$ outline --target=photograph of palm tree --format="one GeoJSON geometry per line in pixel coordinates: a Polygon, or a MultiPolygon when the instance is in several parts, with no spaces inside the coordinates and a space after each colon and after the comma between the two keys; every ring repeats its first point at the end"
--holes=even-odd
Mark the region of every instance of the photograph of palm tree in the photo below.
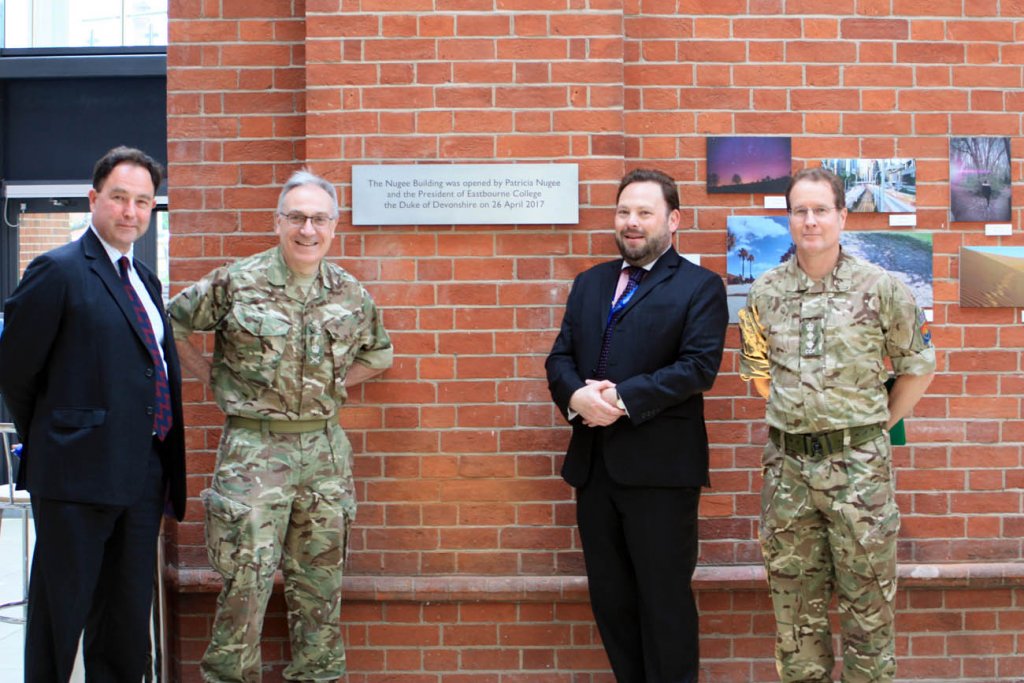
{"type": "MultiPolygon", "coordinates": [[[[731,322],[738,322],[738,310],[744,306],[751,285],[756,278],[772,268],[791,259],[796,251],[790,236],[787,216],[730,216],[727,220],[727,252],[726,277],[727,299],[731,322]]],[[[933,236],[931,232],[882,230],[878,231],[846,231],[840,236],[843,251],[886,269],[902,281],[912,292],[918,305],[925,309],[934,306],[933,285],[933,236]]]]}
{"type": "Polygon", "coordinates": [[[730,136],[726,137],[713,136],[707,138],[707,190],[709,194],[720,193],[784,194],[791,176],[791,137],[730,136]]]}
{"type": "Polygon", "coordinates": [[[738,310],[744,306],[751,284],[757,277],[773,267],[788,260],[795,251],[788,227],[788,216],[756,216],[738,215],[727,217],[727,244],[726,285],[730,322],[738,322],[738,310]]]}
{"type": "Polygon", "coordinates": [[[1011,220],[1011,185],[1010,164],[1011,154],[1009,137],[951,137],[950,142],[950,222],[1005,222],[1011,220]]]}

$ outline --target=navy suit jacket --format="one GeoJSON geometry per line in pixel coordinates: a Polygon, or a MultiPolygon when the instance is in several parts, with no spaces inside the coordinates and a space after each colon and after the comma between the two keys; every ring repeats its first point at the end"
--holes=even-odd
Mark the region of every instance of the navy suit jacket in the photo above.
{"type": "MultiPolygon", "coordinates": [[[[81,239],[55,249],[33,260],[5,307],[5,328],[0,338],[0,390],[12,414],[23,449],[18,485],[43,498],[93,504],[130,505],[140,498],[153,441],[153,414],[155,399],[155,371],[132,306],[118,274],[95,234],[88,229],[81,239]]],[[[164,349],[173,410],[173,427],[159,448],[176,518],[183,518],[186,496],[180,367],[169,322],[165,322],[164,349]]],[[[165,320],[159,279],[137,259],[133,265],[165,320]]]]}
{"type": "MultiPolygon", "coordinates": [[[[703,392],[711,388],[721,363],[728,312],[725,288],[719,275],[688,262],[671,248],[660,257],[623,310],[613,334],[607,368],[607,379],[615,382],[629,414],[604,428],[586,427],[578,415],[571,422],[573,430],[562,471],[563,478],[576,488],[587,482],[595,439],[601,439],[608,474],[619,484],[639,486],[700,486],[708,484],[708,443],[703,414],[703,392]]],[[[577,276],[570,291],[561,328],[545,365],[552,398],[566,418],[571,395],[595,374],[603,334],[622,265],[621,259],[596,265],[577,276]]]]}

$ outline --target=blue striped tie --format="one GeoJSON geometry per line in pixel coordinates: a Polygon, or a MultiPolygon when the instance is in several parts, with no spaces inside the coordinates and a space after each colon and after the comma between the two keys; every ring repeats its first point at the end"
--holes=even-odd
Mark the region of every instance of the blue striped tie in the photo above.
{"type": "Polygon", "coordinates": [[[609,318],[603,334],[601,347],[595,374],[595,379],[605,379],[613,331],[625,307],[647,272],[644,268],[634,266],[630,266],[626,269],[628,273],[628,280],[622,293],[612,306],[609,314],[609,318]]]}

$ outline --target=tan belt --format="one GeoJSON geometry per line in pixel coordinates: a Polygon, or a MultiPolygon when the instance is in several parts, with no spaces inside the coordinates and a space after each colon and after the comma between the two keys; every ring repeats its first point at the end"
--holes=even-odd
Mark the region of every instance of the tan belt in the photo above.
{"type": "Polygon", "coordinates": [[[327,419],[285,420],[264,420],[235,416],[228,416],[228,425],[232,427],[250,429],[256,431],[261,431],[265,429],[271,433],[304,433],[324,430],[330,424],[331,420],[327,419]]]}
{"type": "Polygon", "coordinates": [[[826,432],[820,432],[812,434],[793,434],[784,432],[774,427],[769,427],[769,438],[776,447],[788,453],[816,458],[831,454],[842,452],[846,445],[846,436],[849,435],[849,447],[855,447],[872,440],[883,433],[880,423],[826,432]]]}

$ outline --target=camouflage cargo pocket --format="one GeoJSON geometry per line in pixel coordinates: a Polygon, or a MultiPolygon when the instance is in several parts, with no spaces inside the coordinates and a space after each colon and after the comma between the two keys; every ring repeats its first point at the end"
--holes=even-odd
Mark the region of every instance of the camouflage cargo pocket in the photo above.
{"type": "Polygon", "coordinates": [[[885,340],[881,322],[879,318],[879,303],[877,294],[846,292],[834,295],[825,315],[824,334],[824,387],[829,388],[856,388],[877,387],[887,375],[881,355],[877,350],[883,347],[885,340]],[[850,359],[857,359],[854,364],[850,359]]]}
{"type": "Polygon", "coordinates": [[[344,396],[344,382],[348,371],[358,351],[361,337],[360,327],[363,319],[362,312],[358,311],[348,311],[326,320],[324,326],[328,339],[328,343],[334,371],[335,390],[340,395],[344,396]]]}
{"type": "Polygon", "coordinates": [[[347,565],[351,544],[351,532],[355,517],[355,502],[353,498],[345,507],[344,516],[342,559],[343,565],[347,565]]]}
{"type": "Polygon", "coordinates": [[[288,342],[291,325],[289,321],[262,307],[244,304],[235,304],[225,319],[225,334],[221,336],[225,341],[223,349],[224,361],[245,380],[264,386],[270,386],[274,381],[288,342]]]}
{"type": "Polygon", "coordinates": [[[322,544],[324,548],[322,555],[331,564],[346,564],[350,548],[351,532],[356,513],[356,502],[350,486],[338,497],[326,498],[319,494],[314,494],[317,499],[316,507],[320,512],[320,517],[306,542],[310,545],[322,544]],[[330,551],[331,547],[337,548],[337,554],[330,551]]]}
{"type": "Polygon", "coordinates": [[[861,554],[851,547],[847,551],[852,559],[849,564],[850,571],[863,578],[877,580],[886,600],[891,600],[895,592],[897,541],[901,524],[892,475],[891,455],[886,436],[882,434],[871,441],[847,450],[844,459],[848,482],[843,500],[838,501],[837,509],[848,528],[848,537],[860,547],[861,554]]]}
{"type": "Polygon", "coordinates": [[[212,567],[224,577],[233,577],[237,567],[235,554],[238,550],[238,540],[252,510],[250,506],[233,500],[224,496],[213,489],[208,487],[199,494],[206,510],[205,535],[209,561],[212,567]]]}
{"type": "Polygon", "coordinates": [[[889,604],[894,598],[897,586],[897,542],[900,526],[898,506],[893,501],[880,509],[868,511],[857,511],[847,506],[842,508],[843,517],[849,529],[847,537],[833,542],[833,546],[839,554],[846,557],[845,570],[853,586],[876,583],[878,588],[871,588],[889,604]]]}
{"type": "Polygon", "coordinates": [[[885,434],[881,434],[872,440],[848,449],[844,452],[843,465],[848,483],[847,490],[842,499],[844,516],[867,551],[872,552],[889,545],[898,534],[900,525],[898,509],[895,502],[895,488],[890,447],[885,434]]]}

